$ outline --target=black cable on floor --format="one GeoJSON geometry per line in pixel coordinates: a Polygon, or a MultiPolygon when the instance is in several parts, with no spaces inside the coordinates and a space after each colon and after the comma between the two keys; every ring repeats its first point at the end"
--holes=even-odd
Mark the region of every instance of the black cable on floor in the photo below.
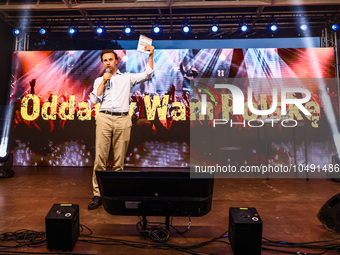
{"type": "MultiPolygon", "coordinates": [[[[158,235],[156,240],[153,239],[151,240],[159,242],[154,244],[153,243],[139,242],[131,241],[116,239],[100,237],[87,235],[86,237],[94,239],[95,240],[85,239],[81,239],[77,241],[79,241],[102,245],[125,245],[136,248],[152,248],[156,249],[175,250],[190,254],[199,255],[205,254],[194,250],[195,249],[202,247],[210,243],[215,242],[220,242],[228,244],[230,243],[224,241],[218,240],[227,237],[227,231],[221,235],[217,237],[207,241],[193,245],[187,246],[182,246],[178,245],[170,244],[165,241],[160,240],[158,235]]],[[[165,223],[153,222],[151,223],[156,225],[154,227],[158,227],[165,223]]],[[[144,231],[151,231],[152,227],[151,227],[144,231]]],[[[143,223],[139,222],[137,224],[137,228],[139,228],[138,226],[143,223]]]]}
{"type": "MultiPolygon", "coordinates": [[[[185,253],[197,255],[202,255],[202,253],[195,250],[211,243],[216,242],[222,243],[230,245],[228,241],[222,240],[228,237],[228,231],[217,237],[197,244],[184,246],[168,243],[169,231],[163,228],[164,223],[154,222],[146,222],[150,226],[144,230],[139,229],[142,225],[141,221],[136,224],[138,230],[145,236],[152,237],[151,240],[156,242],[154,243],[140,242],[93,236],[91,229],[80,223],[80,237],[77,241],[100,245],[124,245],[135,248],[146,249],[176,250],[185,253]]],[[[11,254],[46,254],[75,255],[91,255],[87,253],[61,252],[40,252],[18,251],[14,251],[10,249],[25,247],[40,247],[46,245],[46,232],[42,232],[22,229],[12,232],[7,232],[0,234],[0,253],[11,254]],[[15,243],[11,245],[7,243],[15,243]]],[[[340,238],[318,241],[293,243],[295,242],[276,241],[265,238],[263,238],[261,249],[279,253],[306,255],[322,255],[332,250],[340,252],[340,243],[333,243],[338,240],[339,242],[340,238]],[[294,251],[285,249],[284,248],[299,249],[323,250],[316,253],[294,251]]],[[[189,224],[186,231],[181,232],[174,228],[177,233],[183,234],[189,230],[191,222],[189,217],[189,224]]],[[[171,223],[168,227],[172,227],[172,219],[171,223]]]]}
{"type": "Polygon", "coordinates": [[[66,252],[35,252],[21,251],[17,251],[5,250],[1,251],[0,249],[0,253],[4,253],[8,255],[9,254],[35,254],[40,255],[38,254],[51,255],[55,255],[53,254],[60,255],[98,255],[96,254],[84,253],[66,252]]]}
{"type": "Polygon", "coordinates": [[[270,240],[266,238],[263,238],[262,247],[262,249],[267,250],[275,251],[276,252],[293,254],[310,255],[321,255],[326,253],[331,250],[340,251],[340,244],[333,243],[329,243],[340,240],[340,238],[338,238],[320,241],[304,242],[303,242],[298,243],[281,241],[276,241],[270,240]],[[323,251],[316,253],[303,252],[286,250],[276,249],[266,247],[264,246],[277,247],[283,248],[304,249],[314,249],[323,250],[323,251]]]}

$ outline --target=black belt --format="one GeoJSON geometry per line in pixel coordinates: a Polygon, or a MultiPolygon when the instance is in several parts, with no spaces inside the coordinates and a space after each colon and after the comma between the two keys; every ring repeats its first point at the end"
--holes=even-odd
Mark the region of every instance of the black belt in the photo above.
{"type": "Polygon", "coordinates": [[[124,116],[128,115],[128,112],[117,112],[105,111],[101,111],[99,112],[103,113],[116,116],[124,116]]]}

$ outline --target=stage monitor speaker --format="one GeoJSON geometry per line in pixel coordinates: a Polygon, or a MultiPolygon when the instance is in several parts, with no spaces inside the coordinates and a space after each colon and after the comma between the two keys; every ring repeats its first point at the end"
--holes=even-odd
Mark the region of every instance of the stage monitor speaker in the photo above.
{"type": "Polygon", "coordinates": [[[242,208],[230,207],[229,210],[229,238],[234,255],[257,255],[261,254],[262,232],[262,227],[263,223],[256,209],[257,208],[242,208]]]}
{"type": "Polygon", "coordinates": [[[67,250],[71,251],[73,249],[76,242],[79,236],[79,205],[75,204],[54,204],[48,213],[45,218],[46,229],[47,249],[52,250],[67,250]]]}
{"type": "Polygon", "coordinates": [[[340,192],[339,194],[335,195],[326,202],[320,209],[317,215],[318,220],[329,230],[336,233],[340,234],[340,192]]]}

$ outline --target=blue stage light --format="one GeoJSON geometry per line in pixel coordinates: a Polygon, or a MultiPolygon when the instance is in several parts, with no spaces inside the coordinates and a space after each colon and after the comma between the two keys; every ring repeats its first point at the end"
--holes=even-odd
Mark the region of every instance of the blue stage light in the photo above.
{"type": "Polygon", "coordinates": [[[42,35],[46,34],[46,29],[42,28],[39,30],[40,35],[41,34],[42,35]]]}
{"type": "Polygon", "coordinates": [[[13,34],[18,35],[20,34],[20,30],[18,29],[14,29],[13,32],[13,34]]]}
{"type": "Polygon", "coordinates": [[[308,29],[308,25],[304,24],[300,26],[300,28],[302,31],[306,31],[308,29]]]}
{"type": "Polygon", "coordinates": [[[161,30],[159,26],[155,26],[153,29],[154,33],[158,34],[160,31],[161,30]]]}
{"type": "Polygon", "coordinates": [[[189,26],[188,25],[184,25],[182,29],[184,33],[188,33],[190,30],[189,26]]]}
{"type": "Polygon", "coordinates": [[[132,31],[133,30],[129,27],[126,27],[124,30],[126,34],[130,34],[132,31]]]}
{"type": "Polygon", "coordinates": [[[241,31],[244,32],[246,32],[248,29],[247,25],[242,25],[241,27],[241,31]]]}
{"type": "Polygon", "coordinates": [[[103,33],[104,31],[105,30],[101,27],[99,27],[96,29],[96,33],[99,35],[103,33]]]}
{"type": "Polygon", "coordinates": [[[218,32],[219,28],[217,25],[213,25],[211,28],[211,31],[215,33],[218,32]]]}
{"type": "Polygon", "coordinates": [[[278,27],[277,25],[273,24],[270,26],[270,30],[273,32],[277,31],[278,27]]]}
{"type": "Polygon", "coordinates": [[[337,31],[339,29],[339,25],[337,24],[333,24],[332,26],[332,30],[337,31]]]}
{"type": "Polygon", "coordinates": [[[76,33],[76,29],[71,27],[71,28],[68,29],[68,33],[71,35],[75,34],[76,33]]]}

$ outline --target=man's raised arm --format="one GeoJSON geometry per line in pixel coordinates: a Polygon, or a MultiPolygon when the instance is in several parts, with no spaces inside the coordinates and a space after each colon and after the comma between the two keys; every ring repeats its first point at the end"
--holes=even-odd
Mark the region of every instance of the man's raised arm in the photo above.
{"type": "Polygon", "coordinates": [[[150,69],[154,69],[153,55],[154,53],[154,46],[150,45],[146,45],[145,48],[145,50],[150,52],[148,61],[148,65],[152,68],[150,69]]]}

